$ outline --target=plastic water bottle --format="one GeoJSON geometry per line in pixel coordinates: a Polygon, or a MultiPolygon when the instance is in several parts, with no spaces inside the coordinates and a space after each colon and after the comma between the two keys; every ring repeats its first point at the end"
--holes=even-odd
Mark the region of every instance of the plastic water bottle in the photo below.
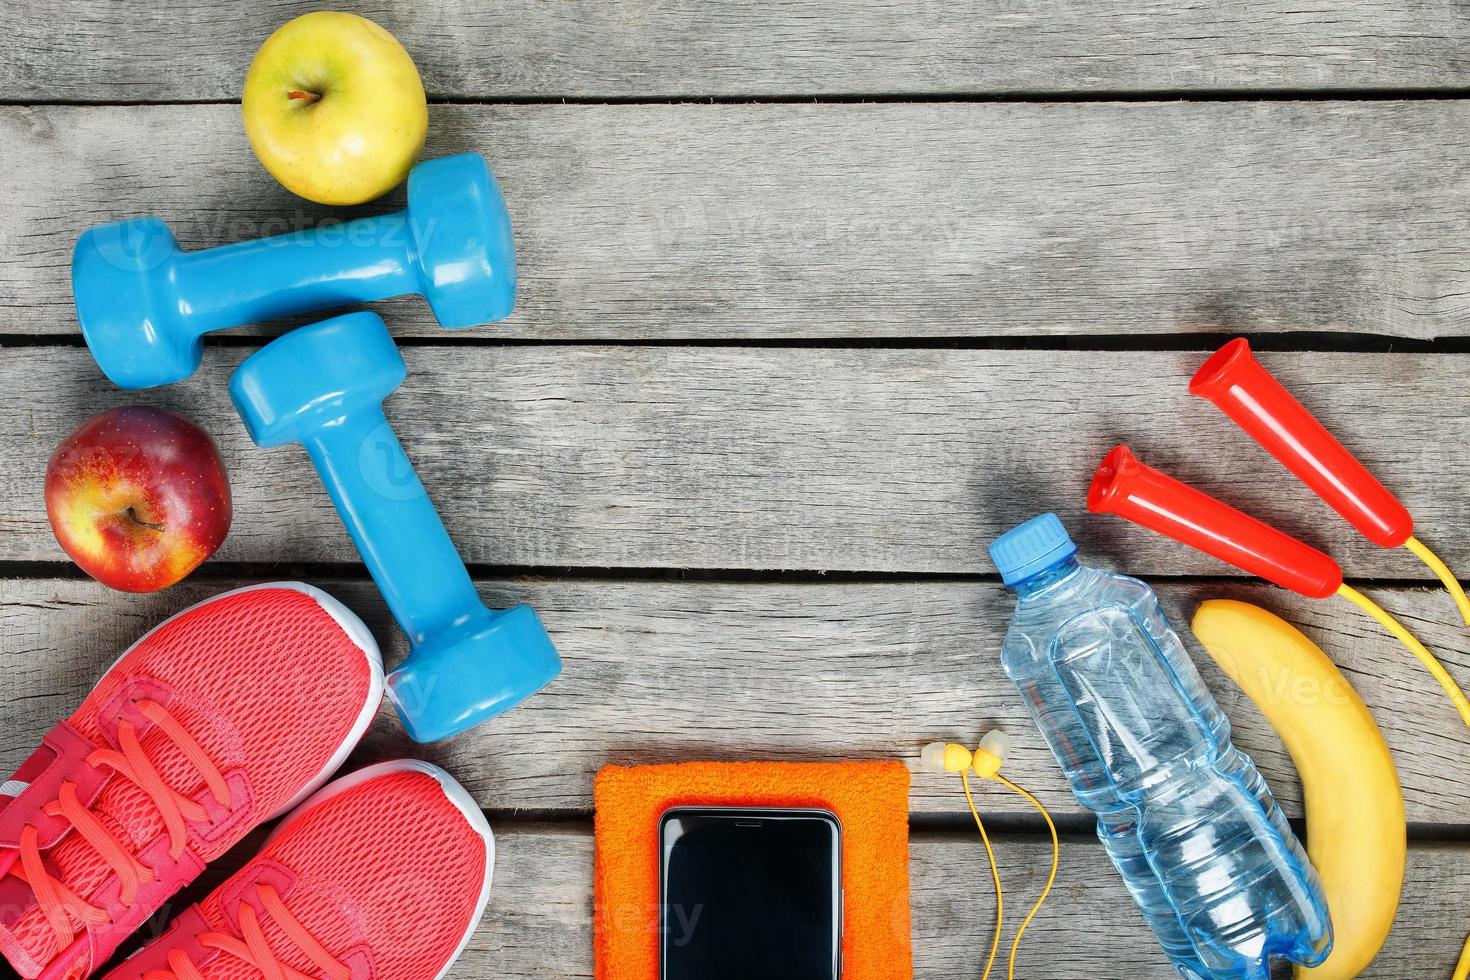
{"type": "Polygon", "coordinates": [[[1003,663],[1070,782],[1077,800],[1097,816],[1098,835],[1175,968],[1190,980],[1270,979],[1270,960],[1280,958],[1307,966],[1319,965],[1331,950],[1331,926],[1318,877],[1251,759],[1231,744],[1229,724],[1165,617],[1152,590],[1141,581],[1079,565],[1072,541],[1056,515],[1044,514],[1004,534],[991,545],[990,554],[1018,601],[1002,653],[1003,663]]]}

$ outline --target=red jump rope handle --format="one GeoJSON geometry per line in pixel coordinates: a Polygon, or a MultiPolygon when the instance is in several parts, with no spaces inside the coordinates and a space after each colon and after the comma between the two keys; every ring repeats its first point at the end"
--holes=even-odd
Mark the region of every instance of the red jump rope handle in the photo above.
{"type": "Polygon", "coordinates": [[[1413,533],[1413,519],[1405,507],[1305,408],[1256,360],[1247,341],[1242,337],[1225,345],[1202,366],[1189,385],[1190,392],[1214,403],[1353,526],[1373,542],[1385,547],[1401,547],[1413,533]]]}
{"type": "Polygon", "coordinates": [[[1254,518],[1139,461],[1127,447],[1119,445],[1103,459],[1089,487],[1087,505],[1090,512],[1113,514],[1172,538],[1276,584],[1314,599],[1333,596],[1343,583],[1343,573],[1335,561],[1326,554],[1254,518]]]}

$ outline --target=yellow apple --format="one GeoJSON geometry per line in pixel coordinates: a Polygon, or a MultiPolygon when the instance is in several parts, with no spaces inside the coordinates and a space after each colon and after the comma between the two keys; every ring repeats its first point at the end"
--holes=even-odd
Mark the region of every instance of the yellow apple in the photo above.
{"type": "Polygon", "coordinates": [[[372,21],[348,12],[309,12],[280,27],[259,49],[246,76],[242,104],[246,133],[263,166],[288,189],[302,197],[322,204],[349,205],[377,198],[401,183],[423,148],[428,124],[427,103],[420,76],[410,55],[390,33],[372,21]]]}

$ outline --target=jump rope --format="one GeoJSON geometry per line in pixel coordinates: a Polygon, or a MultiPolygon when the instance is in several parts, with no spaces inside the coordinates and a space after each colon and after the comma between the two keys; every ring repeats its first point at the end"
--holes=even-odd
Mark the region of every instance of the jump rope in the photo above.
{"type": "MultiPolygon", "coordinates": [[[[1345,583],[1341,568],[1329,555],[1229,505],[1142,463],[1122,444],[1105,456],[1088,489],[1087,504],[1090,512],[1114,514],[1204,552],[1284,588],[1314,599],[1341,596],[1375,620],[1419,660],[1447,695],[1465,725],[1470,728],[1470,700],[1436,657],[1399,621],[1371,599],[1345,583]]],[[[1363,535],[1381,547],[1403,547],[1420,559],[1446,588],[1465,623],[1470,626],[1470,598],[1446,563],[1414,535],[1414,520],[1404,505],[1256,360],[1245,338],[1230,341],[1201,367],[1189,385],[1190,393],[1210,400],[1363,535]]],[[[1052,841],[1052,867],[1040,896],[1020,926],[1010,948],[1008,980],[1014,980],[1015,961],[1022,935],[1049,896],[1059,867],[1059,839],[1051,816],[1034,796],[999,773],[1010,741],[1002,732],[990,732],[973,754],[960,744],[931,743],[922,751],[925,768],[960,773],[964,794],[985,848],[996,893],[995,929],[982,980],[988,980],[1003,936],[1003,890],[994,851],[972,794],[969,773],[998,782],[1027,800],[1045,819],[1052,841]]],[[[1451,980],[1470,980],[1470,941],[1468,937],[1451,980]]]]}
{"type": "MultiPolygon", "coordinates": [[[[1402,624],[1375,602],[1345,583],[1342,569],[1331,557],[1304,542],[1140,462],[1126,446],[1118,446],[1103,459],[1089,488],[1087,506],[1093,513],[1111,513],[1184,543],[1284,588],[1316,600],[1339,595],[1364,611],[1413,653],[1445,692],[1466,726],[1470,728],[1470,701],[1434,655],[1402,624]]],[[[1246,339],[1236,339],[1208,359],[1189,384],[1190,393],[1210,400],[1369,540],[1383,547],[1404,547],[1424,562],[1450,593],[1465,623],[1470,626],[1470,600],[1447,564],[1414,536],[1414,520],[1402,503],[1254,358],[1246,339]]]]}

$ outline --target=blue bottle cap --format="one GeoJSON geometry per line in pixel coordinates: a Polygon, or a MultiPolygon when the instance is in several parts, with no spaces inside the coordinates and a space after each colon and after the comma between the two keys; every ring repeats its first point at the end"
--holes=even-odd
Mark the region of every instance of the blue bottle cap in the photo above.
{"type": "Polygon", "coordinates": [[[1012,586],[1073,556],[1077,549],[1058,517],[1053,513],[1046,513],[1029,520],[1005,533],[995,540],[988,549],[992,560],[1001,574],[1004,586],[1012,586]]]}

